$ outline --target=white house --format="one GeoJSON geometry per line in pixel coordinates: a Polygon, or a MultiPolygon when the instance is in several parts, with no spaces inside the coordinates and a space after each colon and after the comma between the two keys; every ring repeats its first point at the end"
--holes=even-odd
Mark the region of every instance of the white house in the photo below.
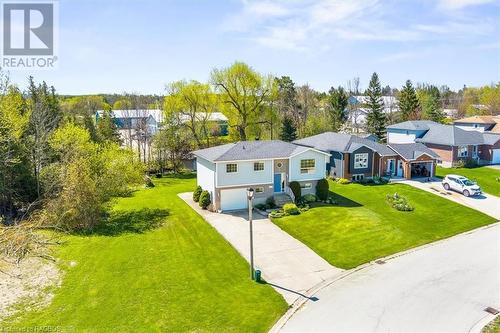
{"type": "Polygon", "coordinates": [[[293,196],[288,184],[294,180],[301,184],[302,194],[315,193],[315,187],[318,180],[326,177],[326,165],[329,160],[330,154],[315,149],[277,140],[268,141],[246,141],[228,144],[195,151],[193,152],[197,160],[197,184],[210,193],[212,202],[212,210],[219,211],[242,209],[247,207],[246,189],[250,187],[255,190],[255,203],[263,203],[270,196],[287,194],[293,196]]]}

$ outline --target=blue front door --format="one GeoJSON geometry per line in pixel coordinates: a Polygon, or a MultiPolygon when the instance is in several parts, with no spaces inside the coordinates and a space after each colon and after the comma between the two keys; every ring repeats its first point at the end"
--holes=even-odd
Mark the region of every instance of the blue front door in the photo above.
{"type": "Polygon", "coordinates": [[[281,174],[274,174],[274,192],[280,192],[282,191],[281,184],[281,174]]]}

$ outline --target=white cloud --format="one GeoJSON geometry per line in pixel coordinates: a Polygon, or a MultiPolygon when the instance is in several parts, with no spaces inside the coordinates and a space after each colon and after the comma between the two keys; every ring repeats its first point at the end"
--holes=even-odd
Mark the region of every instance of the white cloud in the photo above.
{"type": "Polygon", "coordinates": [[[496,0],[439,0],[438,3],[438,7],[442,9],[449,10],[457,10],[465,8],[471,6],[475,6],[494,2],[496,0]]]}
{"type": "MultiPolygon", "coordinates": [[[[241,10],[224,22],[224,30],[240,33],[246,38],[266,47],[300,51],[315,51],[329,49],[324,45],[362,41],[399,42],[418,41],[459,38],[494,32],[495,23],[485,18],[472,17],[465,13],[459,16],[443,13],[437,21],[435,17],[428,22],[424,15],[409,15],[410,19],[402,19],[399,15],[408,13],[400,12],[404,7],[397,1],[383,0],[277,0],[243,0],[241,10]]],[[[477,4],[489,2],[491,0],[439,0],[438,4],[426,2],[428,6],[442,8],[463,8],[477,4]]]]}

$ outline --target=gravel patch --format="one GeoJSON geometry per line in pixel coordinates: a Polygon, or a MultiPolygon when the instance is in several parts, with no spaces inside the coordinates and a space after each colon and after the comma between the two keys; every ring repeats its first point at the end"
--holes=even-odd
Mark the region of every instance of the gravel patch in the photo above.
{"type": "Polygon", "coordinates": [[[39,258],[28,258],[17,264],[10,264],[0,260],[0,321],[4,318],[13,315],[17,312],[16,305],[23,303],[23,310],[31,309],[48,305],[53,297],[53,288],[59,286],[61,281],[61,274],[55,262],[39,258]]]}

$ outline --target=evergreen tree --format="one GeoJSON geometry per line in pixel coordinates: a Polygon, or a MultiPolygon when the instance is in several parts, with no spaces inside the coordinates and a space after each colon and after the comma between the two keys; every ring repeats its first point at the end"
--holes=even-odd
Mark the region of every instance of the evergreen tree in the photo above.
{"type": "Polygon", "coordinates": [[[384,108],[381,91],[381,87],[379,79],[377,73],[373,73],[370,81],[368,89],[366,91],[367,99],[366,106],[368,109],[367,119],[366,124],[368,132],[377,136],[381,141],[385,140],[386,130],[386,116],[384,112],[384,108]]]}
{"type": "Polygon", "coordinates": [[[295,124],[294,126],[293,121],[290,117],[286,116],[283,120],[282,127],[280,135],[280,139],[284,141],[289,142],[293,141],[297,138],[296,129],[295,124]]]}
{"type": "Polygon", "coordinates": [[[412,119],[416,119],[420,118],[418,114],[419,106],[419,102],[414,88],[410,80],[407,80],[401,91],[399,95],[398,101],[398,105],[400,110],[401,116],[401,121],[406,121],[412,119]]]}
{"type": "Polygon", "coordinates": [[[439,90],[436,86],[430,85],[425,85],[417,90],[417,97],[422,110],[422,116],[423,118],[437,122],[441,122],[445,119],[445,115],[440,105],[440,101],[441,95],[439,90]]]}
{"type": "Polygon", "coordinates": [[[113,142],[118,144],[122,143],[118,129],[109,111],[104,111],[97,121],[97,137],[100,142],[113,142]]]}
{"type": "Polygon", "coordinates": [[[330,117],[332,122],[332,130],[336,132],[339,131],[346,121],[348,116],[347,111],[348,100],[348,96],[346,92],[343,88],[339,86],[338,89],[332,87],[329,92],[328,99],[330,117]]]}

